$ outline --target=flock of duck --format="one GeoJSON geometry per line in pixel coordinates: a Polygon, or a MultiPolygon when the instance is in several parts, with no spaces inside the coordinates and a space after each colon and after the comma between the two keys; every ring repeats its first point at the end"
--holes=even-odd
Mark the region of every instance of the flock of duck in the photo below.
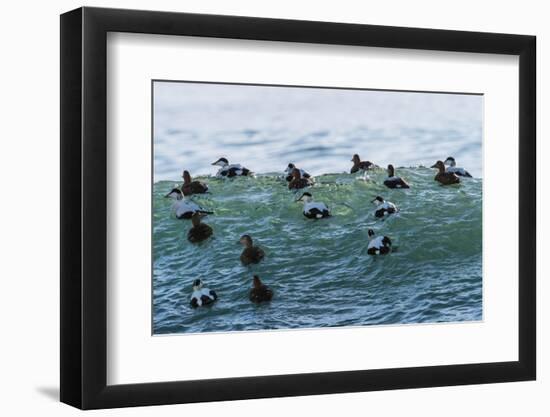
{"type": "MultiPolygon", "coordinates": [[[[165,197],[175,199],[172,209],[177,219],[191,219],[193,225],[186,236],[191,243],[199,243],[213,236],[213,229],[201,221],[202,217],[214,213],[204,209],[190,199],[193,194],[203,194],[209,192],[208,185],[203,182],[193,180],[189,172],[185,170],[182,176],[184,182],[181,186],[173,188],[165,197]]],[[[460,184],[460,177],[472,177],[465,169],[456,166],[456,162],[453,157],[449,157],[444,161],[438,160],[431,168],[435,168],[439,171],[433,179],[443,185],[460,184]]],[[[296,201],[303,202],[303,215],[309,219],[319,219],[331,217],[330,209],[325,203],[313,200],[313,195],[305,190],[296,201]]],[[[284,172],[289,190],[300,190],[314,185],[314,177],[290,162],[284,172]]],[[[261,247],[255,245],[251,236],[245,233],[238,241],[244,246],[240,258],[243,265],[257,264],[263,260],[265,253],[261,247]]],[[[192,286],[193,290],[190,303],[193,308],[212,304],[219,298],[215,291],[205,287],[201,279],[196,279],[192,286]]],[[[255,175],[251,170],[238,164],[229,164],[228,159],[221,157],[211,165],[220,167],[216,174],[216,178],[230,178],[255,175]]],[[[376,236],[372,229],[368,229],[369,240],[366,251],[370,255],[385,255],[391,252],[392,242],[388,236],[376,236]]],[[[272,300],[273,291],[261,281],[260,276],[254,275],[249,297],[252,302],[259,303],[272,300]]],[[[374,212],[375,217],[382,218],[389,216],[400,211],[396,205],[377,195],[371,202],[377,206],[374,212]]],[[[369,171],[381,168],[369,161],[362,161],[357,153],[352,158],[353,165],[349,174],[361,173],[364,180],[369,180],[369,171]]],[[[383,184],[387,187],[393,189],[407,189],[411,186],[403,179],[395,174],[394,166],[390,164],[387,168],[388,175],[383,184]]]]}

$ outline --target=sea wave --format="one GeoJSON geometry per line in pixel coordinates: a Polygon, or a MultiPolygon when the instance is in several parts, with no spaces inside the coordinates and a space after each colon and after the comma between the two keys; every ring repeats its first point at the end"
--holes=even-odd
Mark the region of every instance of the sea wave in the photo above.
{"type": "Polygon", "coordinates": [[[196,202],[215,213],[203,219],[214,229],[214,237],[198,246],[186,241],[186,234],[191,226],[189,221],[176,219],[171,213],[172,201],[163,197],[176,183],[172,181],[159,181],[154,184],[153,203],[153,334],[189,333],[219,331],[258,330],[360,325],[451,322],[482,320],[482,179],[463,179],[460,185],[443,187],[433,180],[434,171],[427,168],[399,168],[398,173],[412,185],[409,190],[389,190],[382,183],[386,173],[382,170],[373,174],[368,182],[346,173],[327,174],[316,177],[316,184],[308,190],[316,200],[326,202],[334,216],[321,220],[308,220],[302,214],[302,206],[295,202],[297,195],[289,190],[279,174],[258,175],[254,178],[219,179],[211,177],[196,178],[208,182],[211,193],[192,197],[196,202]],[[251,267],[242,266],[238,258],[243,247],[236,243],[242,234],[249,234],[266,252],[265,261],[251,267]],[[192,280],[202,278],[206,285],[218,293],[219,299],[212,307],[192,309],[189,304],[192,280]],[[388,256],[372,257],[366,251],[369,228],[390,237],[396,250],[388,256]],[[272,303],[253,305],[247,298],[253,274],[258,274],[275,292],[272,303]],[[399,205],[400,212],[383,221],[375,218],[371,201],[377,194],[399,205]]]}

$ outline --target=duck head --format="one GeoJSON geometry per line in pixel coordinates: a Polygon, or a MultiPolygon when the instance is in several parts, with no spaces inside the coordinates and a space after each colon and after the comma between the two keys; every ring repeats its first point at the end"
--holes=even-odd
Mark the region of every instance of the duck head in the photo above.
{"type": "Polygon", "coordinates": [[[433,168],[437,168],[441,174],[442,173],[445,172],[445,165],[442,161],[438,160],[435,164],[430,167],[433,168]]]}
{"type": "Polygon", "coordinates": [[[253,286],[256,290],[257,289],[261,288],[262,284],[262,283],[259,276],[258,275],[254,275],[253,278],[253,286]]]}
{"type": "Polygon", "coordinates": [[[181,200],[183,197],[183,195],[180,189],[178,188],[173,188],[169,193],[165,195],[165,198],[170,198],[178,200],[181,200]]]}
{"type": "Polygon", "coordinates": [[[191,179],[192,181],[190,174],[187,170],[184,170],[182,175],[183,181],[184,179],[184,184],[188,184],[191,183],[191,179]]]}
{"type": "Polygon", "coordinates": [[[455,167],[456,165],[455,159],[451,156],[449,156],[444,162],[444,164],[449,166],[451,167],[455,167]]]}
{"type": "Polygon", "coordinates": [[[228,165],[229,165],[228,160],[226,158],[222,157],[223,158],[220,158],[216,161],[212,163],[212,165],[217,166],[224,167],[228,165]]]}
{"type": "Polygon", "coordinates": [[[384,201],[384,199],[382,197],[378,196],[376,196],[371,202],[377,205],[377,206],[383,203],[384,201]]]}
{"type": "Polygon", "coordinates": [[[200,213],[196,212],[192,215],[191,221],[192,219],[192,225],[195,227],[199,226],[201,223],[201,218],[204,216],[200,213]]]}
{"type": "Polygon", "coordinates": [[[295,164],[291,163],[290,162],[284,172],[287,174],[288,174],[292,173],[295,168],[295,164]]]}
{"type": "Polygon", "coordinates": [[[193,291],[198,291],[202,288],[203,284],[201,279],[195,279],[193,282],[193,287],[192,285],[193,291]]]}
{"type": "Polygon", "coordinates": [[[240,239],[239,238],[239,243],[246,247],[252,247],[253,243],[252,238],[248,235],[244,234],[246,235],[242,235],[240,239]]]}
{"type": "Polygon", "coordinates": [[[301,201],[305,203],[308,203],[312,201],[313,199],[312,195],[308,192],[304,192],[297,201],[297,202],[301,201]]]}
{"type": "Polygon", "coordinates": [[[358,154],[354,154],[351,160],[355,165],[356,163],[356,165],[360,163],[360,158],[358,154]]]}

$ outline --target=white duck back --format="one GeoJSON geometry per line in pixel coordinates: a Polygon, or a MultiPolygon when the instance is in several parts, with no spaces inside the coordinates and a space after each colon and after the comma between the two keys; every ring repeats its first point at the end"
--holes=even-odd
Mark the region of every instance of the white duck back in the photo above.
{"type": "Polygon", "coordinates": [[[172,207],[177,217],[181,217],[182,215],[186,213],[199,211],[202,209],[199,205],[192,201],[183,199],[184,200],[179,200],[174,203],[172,207]]]}
{"type": "Polygon", "coordinates": [[[328,210],[328,207],[323,202],[319,202],[313,201],[312,202],[308,202],[304,204],[304,212],[309,212],[314,209],[318,209],[319,211],[323,211],[328,210]]]}
{"type": "Polygon", "coordinates": [[[383,241],[384,237],[382,236],[376,236],[370,240],[368,244],[367,249],[373,248],[378,249],[382,248],[384,246],[383,241]]]}

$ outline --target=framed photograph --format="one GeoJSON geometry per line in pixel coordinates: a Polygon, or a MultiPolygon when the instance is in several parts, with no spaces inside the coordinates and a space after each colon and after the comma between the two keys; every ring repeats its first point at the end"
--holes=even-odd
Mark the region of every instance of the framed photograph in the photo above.
{"type": "Polygon", "coordinates": [[[61,15],[61,402],[87,409],[533,380],[536,375],[536,235],[535,36],[224,16],[93,8],[82,8],[61,15]]]}

